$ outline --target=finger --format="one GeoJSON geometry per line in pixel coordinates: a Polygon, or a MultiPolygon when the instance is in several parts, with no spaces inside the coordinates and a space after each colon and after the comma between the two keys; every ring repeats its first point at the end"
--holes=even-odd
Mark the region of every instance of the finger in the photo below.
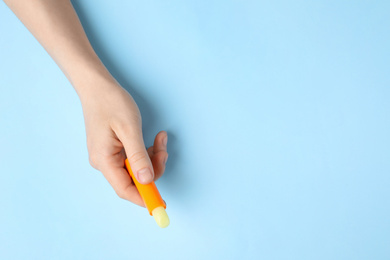
{"type": "Polygon", "coordinates": [[[153,150],[152,165],[153,163],[155,174],[155,180],[156,180],[161,177],[165,170],[165,165],[168,158],[167,148],[167,144],[168,138],[167,133],[164,131],[160,131],[156,136],[154,143],[153,150]]]}
{"type": "Polygon", "coordinates": [[[147,151],[150,158],[152,157],[154,153],[153,150],[153,146],[152,146],[148,148],[147,151]]]}
{"type": "Polygon", "coordinates": [[[130,128],[126,129],[128,130],[124,129],[118,131],[117,135],[121,142],[123,143],[126,154],[133,172],[138,181],[142,184],[147,184],[153,181],[154,177],[154,170],[149,156],[144,145],[144,143],[141,130],[135,132],[130,128]]]}
{"type": "Polygon", "coordinates": [[[113,188],[117,195],[121,198],[129,201],[140,206],[145,207],[145,205],[136,187],[132,181],[130,176],[125,168],[107,167],[101,170],[104,176],[113,188]]]}
{"type": "Polygon", "coordinates": [[[160,131],[156,136],[154,141],[153,150],[154,154],[155,154],[162,151],[165,152],[167,151],[167,145],[168,137],[167,132],[163,131],[160,131]]]}
{"type": "Polygon", "coordinates": [[[152,159],[152,163],[154,168],[155,176],[154,180],[156,181],[157,180],[162,176],[165,170],[166,165],[166,161],[168,157],[168,155],[164,155],[163,153],[159,153],[159,154],[153,156],[152,159]]]}

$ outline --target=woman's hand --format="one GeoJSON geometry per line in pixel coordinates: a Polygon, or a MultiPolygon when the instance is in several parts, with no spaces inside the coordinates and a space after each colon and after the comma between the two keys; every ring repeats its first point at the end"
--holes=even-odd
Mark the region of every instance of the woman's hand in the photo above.
{"type": "Polygon", "coordinates": [[[86,93],[79,93],[82,104],[84,115],[87,137],[87,142],[90,164],[96,169],[102,172],[104,176],[112,186],[119,197],[130,201],[141,206],[145,206],[125,167],[125,159],[128,158],[133,172],[140,183],[146,184],[158,179],[163,174],[168,156],[167,149],[167,133],[164,131],[159,132],[156,137],[153,145],[146,150],[143,139],[141,121],[141,116],[138,108],[131,95],[114,80],[102,80],[94,83],[93,90],[86,93]]]}
{"type": "Polygon", "coordinates": [[[132,97],[115,81],[99,59],[89,42],[70,1],[51,1],[43,0],[27,1],[5,0],[8,5],[48,52],[71,82],[79,96],[83,107],[87,136],[87,141],[91,165],[102,173],[120,197],[144,207],[143,202],[124,166],[126,155],[129,160],[132,170],[139,182],[145,184],[157,179],[163,174],[168,156],[166,148],[167,140],[167,133],[162,131],[157,135],[153,146],[146,150],[143,141],[140,112],[132,97]]]}

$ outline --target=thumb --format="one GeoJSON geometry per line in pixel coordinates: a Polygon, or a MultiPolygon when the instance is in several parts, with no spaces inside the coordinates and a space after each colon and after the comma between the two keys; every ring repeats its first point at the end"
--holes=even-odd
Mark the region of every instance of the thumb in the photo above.
{"type": "Polygon", "coordinates": [[[134,134],[123,132],[120,133],[122,134],[118,136],[123,145],[132,170],[134,174],[138,181],[142,184],[148,184],[154,180],[154,174],[153,167],[151,161],[144,144],[142,133],[134,134]]]}

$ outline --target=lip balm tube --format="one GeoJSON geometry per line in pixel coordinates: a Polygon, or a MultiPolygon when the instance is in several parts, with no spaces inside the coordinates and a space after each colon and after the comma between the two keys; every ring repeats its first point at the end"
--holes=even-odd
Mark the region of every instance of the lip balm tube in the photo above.
{"type": "Polygon", "coordinates": [[[149,214],[153,216],[158,225],[162,228],[164,228],[168,226],[170,222],[167,214],[165,210],[166,209],[166,205],[159,192],[153,180],[151,183],[145,185],[138,182],[133,173],[130,166],[128,159],[126,159],[125,162],[126,167],[133,181],[143,200],[149,212],[149,214]]]}

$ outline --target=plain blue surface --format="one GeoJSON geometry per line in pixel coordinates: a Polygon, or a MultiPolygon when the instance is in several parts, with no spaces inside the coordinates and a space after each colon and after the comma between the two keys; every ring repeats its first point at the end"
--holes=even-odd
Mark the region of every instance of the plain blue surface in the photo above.
{"type": "Polygon", "coordinates": [[[0,5],[0,259],[310,259],[390,259],[390,1],[382,1],[99,1],[87,0],[74,3],[94,47],[113,75],[134,97],[143,114],[145,141],[148,147],[159,130],[168,130],[170,155],[166,174],[156,183],[167,203],[171,226],[160,230],[145,210],[118,198],[101,174],[89,166],[81,105],[75,92],[51,58],[4,4],[0,5]]]}

